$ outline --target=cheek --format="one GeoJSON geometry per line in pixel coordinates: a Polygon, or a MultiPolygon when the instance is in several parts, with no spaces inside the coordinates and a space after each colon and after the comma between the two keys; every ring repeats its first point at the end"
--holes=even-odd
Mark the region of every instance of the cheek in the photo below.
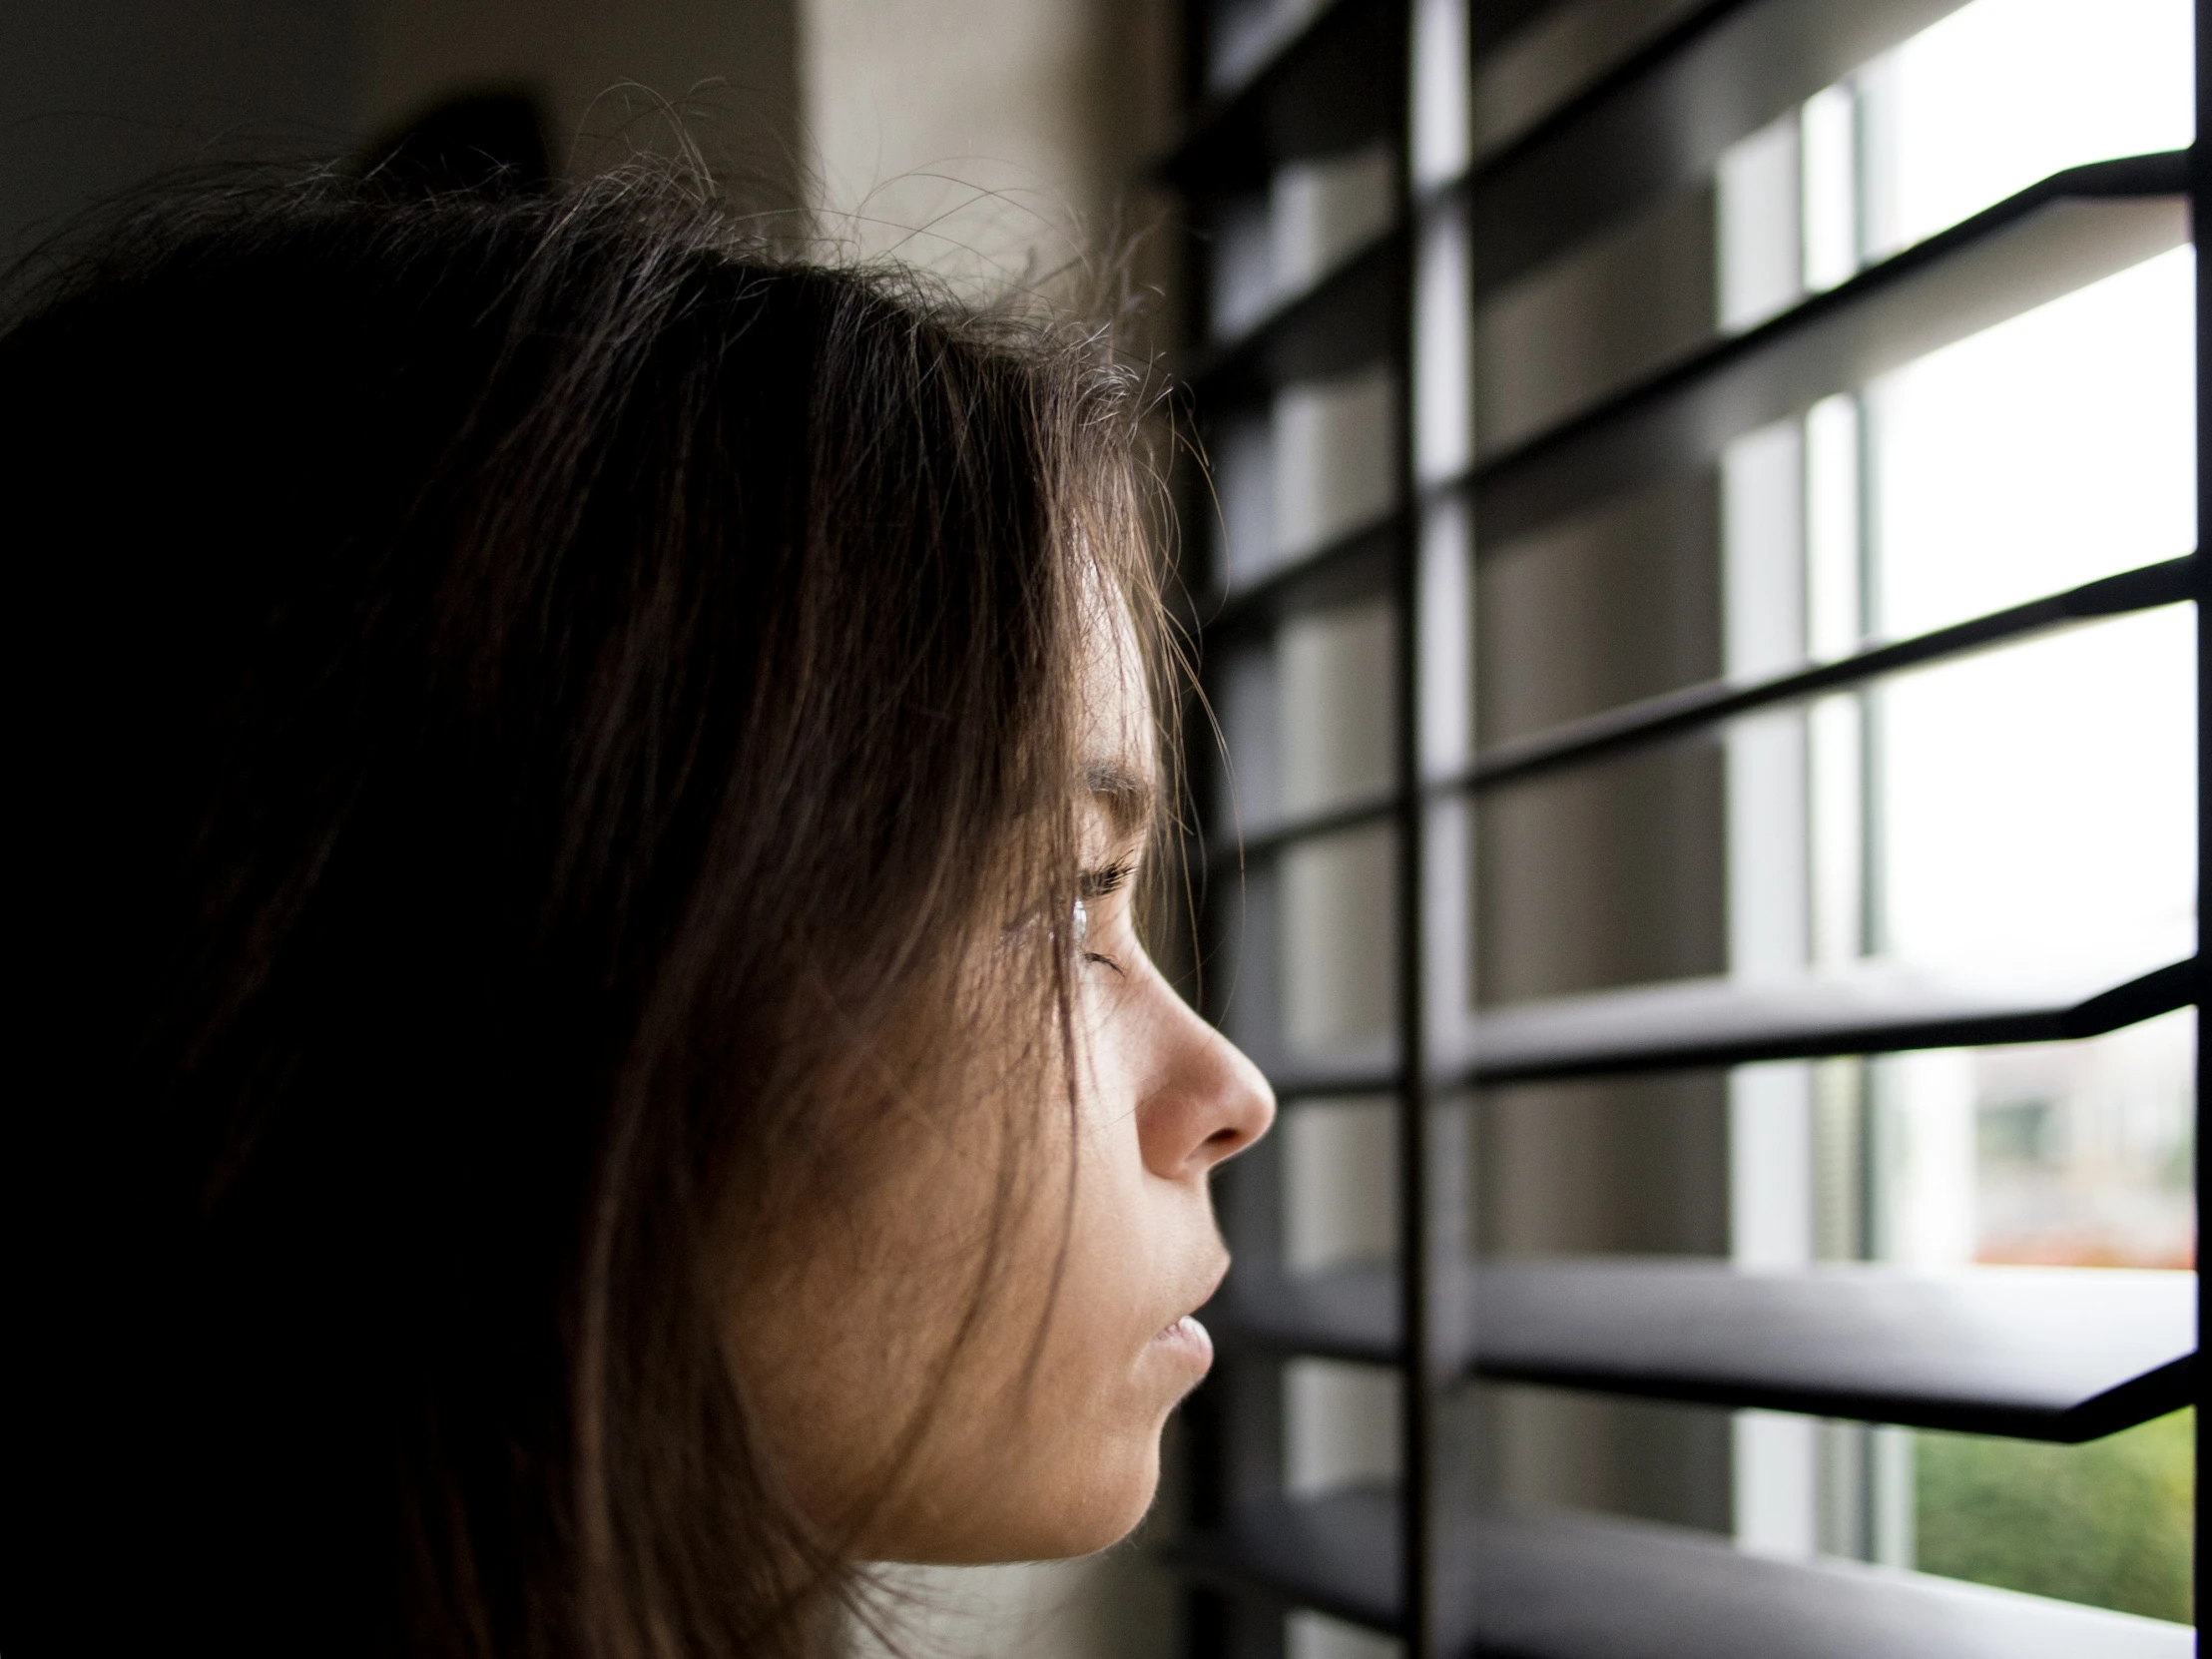
{"type": "Polygon", "coordinates": [[[974,1135],[915,1153],[869,1198],[815,1227],[775,1289],[741,1299],[732,1341],[760,1426],[815,1527],[834,1541],[867,1515],[859,1554],[904,1560],[983,1561],[1078,1555],[1114,1542],[1142,1517],[1156,1490],[1160,1428],[1193,1377],[1151,1341],[1170,1314],[1176,1248],[1192,1231],[1172,1192],[1146,1175],[1130,1091],[1114,1071],[1119,1057],[1100,1049],[1082,1120],[1071,1136],[1064,1105],[1020,1153],[1013,1187],[1028,1203],[992,1243],[987,1225],[1005,1173],[997,1114],[978,1112],[974,1135]],[[926,1425],[917,1443],[904,1432],[918,1420],[926,1425]]]}
{"type": "Polygon", "coordinates": [[[936,1320],[919,1292],[929,1274],[892,1274],[858,1260],[846,1229],[837,1228],[814,1239],[799,1262],[762,1279],[737,1298],[728,1329],[732,1364],[760,1439],[817,1538],[832,1546],[860,1524],[892,1475],[902,1427],[925,1402],[931,1369],[927,1357],[945,1348],[950,1322],[936,1320]]]}
{"type": "Polygon", "coordinates": [[[1168,1278],[1158,1257],[1162,1233],[1149,1212],[1152,1197],[1131,1126],[1124,1120],[1091,1125],[1083,1136],[1061,1285],[1049,1323],[1048,1356],[1065,1347],[1069,1362],[1059,1369],[1070,1391],[1090,1391],[1102,1410],[1128,1405],[1143,1390],[1145,1347],[1159,1326],[1161,1288],[1168,1278]]]}
{"type": "MultiPolygon", "coordinates": [[[[1166,1277],[1159,1254],[1176,1230],[1147,1212],[1153,1199],[1128,1113],[1093,1113],[1077,1139],[1073,1213],[1042,1204],[1012,1263],[1017,1275],[986,1311],[982,1339],[945,1388],[939,1421],[907,1487],[914,1501],[882,1536],[886,1551],[908,1558],[963,1561],[1046,1558],[1086,1553],[1115,1542],[1141,1519],[1157,1490],[1159,1437],[1167,1414],[1194,1381],[1182,1365],[1154,1344],[1166,1277]]],[[[1051,1174],[1053,1194],[1068,1191],[1065,1162],[1051,1174]]]]}
{"type": "Polygon", "coordinates": [[[916,1425],[954,1416],[975,1388],[975,1375],[992,1364],[989,1321],[978,1342],[967,1317],[986,1287],[994,1197],[1003,1185],[997,1120],[977,1112],[977,1122],[954,1121],[961,1134],[920,1136],[864,1179],[849,1173],[771,1229],[763,1260],[746,1265],[727,1305],[726,1348],[760,1438],[817,1536],[833,1547],[878,1508],[901,1479],[901,1459],[913,1446],[916,1425]]]}
{"type": "Polygon", "coordinates": [[[1157,1488],[1160,1430],[1189,1382],[1151,1341],[1160,1322],[1147,1287],[1154,1285],[1141,1229],[1129,1226],[1131,1211],[1115,1204],[1106,1169],[1087,1157],[1078,1205],[1050,1310],[1041,1331],[1032,1317],[1016,1323],[1021,1370],[1008,1392],[986,1391],[974,1421],[981,1432],[966,1437],[963,1475],[973,1473],[981,1501],[968,1511],[979,1520],[987,1509],[996,1512],[959,1551],[964,1559],[1045,1558],[1087,1553],[1119,1540],[1142,1518],[1157,1488]]]}

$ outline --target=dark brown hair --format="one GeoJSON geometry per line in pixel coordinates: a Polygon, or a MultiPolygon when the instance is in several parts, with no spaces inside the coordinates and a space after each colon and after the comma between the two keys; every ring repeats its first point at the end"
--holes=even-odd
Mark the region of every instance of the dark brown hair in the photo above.
{"type": "Polygon", "coordinates": [[[14,1252],[8,1650],[632,1656],[802,1653],[836,1587],[837,1543],[798,1524],[720,1346],[718,1252],[863,1161],[915,1030],[984,1004],[1047,1033],[1064,1007],[1081,658],[1103,594],[1152,627],[1130,388],[1095,337],[954,307],[906,276],[827,270],[769,250],[677,183],[634,177],[550,194],[400,199],[336,177],[199,192],[141,212],[19,299],[0,347],[0,479],[15,605],[19,969],[34,981],[8,1136],[14,1252]],[[975,939],[1002,977],[975,1003],[975,939]]]}

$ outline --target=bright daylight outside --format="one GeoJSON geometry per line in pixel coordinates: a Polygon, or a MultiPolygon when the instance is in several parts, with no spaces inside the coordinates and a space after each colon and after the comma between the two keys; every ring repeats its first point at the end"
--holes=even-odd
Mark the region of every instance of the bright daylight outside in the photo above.
{"type": "MultiPolygon", "coordinates": [[[[2022,973],[2112,966],[2118,978],[2187,956],[2195,938],[2193,617],[2179,604],[1954,662],[1791,715],[1744,722],[1730,739],[1732,950],[1738,974],[1867,958],[2022,973]],[[1781,825],[1798,862],[1764,851],[1781,825]]],[[[2178,204],[2166,235],[2133,204],[2135,246],[2094,279],[1738,443],[1726,464],[1730,672],[1751,675],[1939,627],[2193,549],[2192,255],[2178,204]]],[[[2186,1010],[2089,1042],[1744,1069],[1735,1081],[1737,1255],[1752,1263],[1859,1256],[1938,1269],[1971,1263],[2094,1266],[2118,1271],[2193,1267],[2192,1016],[2186,1010]]],[[[2185,148],[2192,140],[2190,6],[2182,0],[1976,0],[1730,153],[1720,173],[1722,323],[1740,328],[2075,164],[2185,148]]],[[[1747,1547],[1830,1550],[2179,1620],[2189,1619],[2190,1438],[2185,1413],[2076,1448],[1744,1415],[1738,1426],[1738,1529],[1747,1547]]]]}

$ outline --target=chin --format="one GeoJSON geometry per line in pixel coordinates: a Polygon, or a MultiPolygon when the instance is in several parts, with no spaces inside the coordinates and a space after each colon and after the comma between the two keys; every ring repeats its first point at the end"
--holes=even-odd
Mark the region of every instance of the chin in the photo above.
{"type": "Polygon", "coordinates": [[[1119,1543],[1144,1519],[1158,1490],[1160,1437],[1156,1431],[1141,1443],[1078,1457],[1064,1447],[1061,1466],[1044,1471],[1017,1504],[1005,1490],[992,1493],[996,1514],[971,1513],[959,1536],[945,1540],[946,1547],[903,1558],[962,1565],[1071,1558],[1093,1553],[1119,1543]]]}
{"type": "Polygon", "coordinates": [[[1049,1547],[1024,1557],[1032,1559],[1064,1558],[1090,1554],[1118,1543],[1135,1530],[1150,1509],[1158,1489],[1158,1460],[1155,1452],[1142,1479],[1128,1481],[1121,1490],[1102,1494],[1057,1529],[1049,1547]]]}

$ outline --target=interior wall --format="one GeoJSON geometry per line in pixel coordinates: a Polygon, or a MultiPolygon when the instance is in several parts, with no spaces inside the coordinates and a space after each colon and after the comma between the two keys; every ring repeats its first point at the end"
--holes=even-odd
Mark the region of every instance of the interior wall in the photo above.
{"type": "Polygon", "coordinates": [[[0,265],[7,265],[96,205],[157,175],[205,160],[215,150],[326,152],[347,146],[357,136],[356,0],[237,0],[187,6],[168,0],[12,0],[0,9],[0,265]]]}
{"type": "Polygon", "coordinates": [[[1176,117],[1176,8],[1164,0],[799,0],[805,132],[824,229],[859,257],[893,254],[960,283],[1033,282],[1089,300],[1124,286],[1163,288],[1166,237],[1156,229],[1162,203],[1135,183],[1145,161],[1164,149],[1176,117]]]}
{"type": "Polygon", "coordinates": [[[546,102],[556,164],[587,172],[641,147],[669,150],[674,133],[665,105],[681,110],[687,135],[719,170],[777,205],[797,203],[803,176],[796,0],[627,0],[619,7],[589,0],[209,0],[187,7],[170,0],[21,0],[0,9],[0,260],[14,257],[89,209],[165,172],[209,161],[343,154],[457,92],[529,87],[546,102]]]}
{"type": "Polygon", "coordinates": [[[793,0],[357,0],[359,8],[359,122],[367,132],[386,132],[446,96],[484,89],[528,85],[546,100],[555,164],[583,173],[624,158],[634,146],[665,152],[674,136],[669,106],[718,172],[754,187],[778,203],[794,203],[801,175],[798,29],[793,0]]]}
{"type": "MultiPolygon", "coordinates": [[[[641,147],[668,149],[671,105],[711,163],[772,201],[814,207],[834,242],[858,257],[892,254],[956,280],[1039,281],[1093,303],[1137,291],[1157,319],[1168,283],[1160,199],[1132,184],[1173,130],[1179,37],[1173,0],[27,0],[0,9],[0,258],[20,252],[85,210],[171,168],[248,155],[323,156],[345,152],[456,93],[530,86],[546,100],[556,161],[587,172],[641,147]]],[[[1156,320],[1145,341],[1172,337],[1156,320]]]]}

